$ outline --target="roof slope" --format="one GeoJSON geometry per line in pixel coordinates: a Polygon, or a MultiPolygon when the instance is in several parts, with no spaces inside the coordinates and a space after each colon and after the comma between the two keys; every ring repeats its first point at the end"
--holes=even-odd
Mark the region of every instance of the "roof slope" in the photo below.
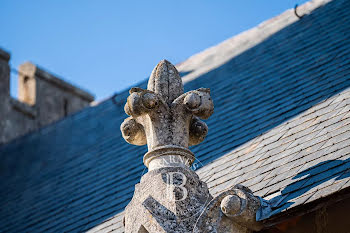
{"type": "MultiPolygon", "coordinates": [[[[322,5],[326,1],[315,1],[299,8],[306,11],[316,9],[299,20],[289,11],[251,31],[223,43],[191,58],[178,66],[186,81],[185,89],[189,90],[201,87],[210,87],[216,110],[208,121],[209,133],[205,142],[192,148],[198,159],[197,165],[206,165],[198,170],[198,174],[207,181],[211,191],[214,195],[238,183],[245,184],[258,194],[272,200],[275,205],[274,214],[334,192],[349,186],[350,120],[350,43],[350,2],[346,0],[338,0],[322,5]],[[244,48],[239,54],[228,52],[237,47],[244,48]]],[[[0,148],[1,160],[0,168],[1,196],[0,229],[7,232],[28,232],[97,231],[107,232],[112,230],[122,232],[122,211],[132,196],[134,187],[144,171],[142,157],[147,148],[129,145],[122,139],[119,126],[125,116],[123,108],[128,92],[123,93],[32,134],[28,135],[0,148]]]]}

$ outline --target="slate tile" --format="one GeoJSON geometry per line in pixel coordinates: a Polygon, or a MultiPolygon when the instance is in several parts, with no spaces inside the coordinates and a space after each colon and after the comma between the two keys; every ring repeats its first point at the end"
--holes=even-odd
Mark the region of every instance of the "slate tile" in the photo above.
{"type": "Polygon", "coordinates": [[[350,185],[350,181],[348,181],[340,188],[343,189],[348,188],[350,185]]]}
{"type": "Polygon", "coordinates": [[[290,209],[296,206],[302,205],[303,204],[307,201],[316,193],[317,193],[317,190],[312,190],[314,191],[308,192],[305,194],[297,198],[291,200],[288,202],[293,203],[287,208],[285,209],[290,209]]]}
{"type": "Polygon", "coordinates": [[[255,191],[259,191],[265,188],[270,184],[274,177],[273,175],[272,177],[270,177],[266,179],[265,178],[260,181],[261,182],[256,182],[256,183],[248,187],[255,191]]]}

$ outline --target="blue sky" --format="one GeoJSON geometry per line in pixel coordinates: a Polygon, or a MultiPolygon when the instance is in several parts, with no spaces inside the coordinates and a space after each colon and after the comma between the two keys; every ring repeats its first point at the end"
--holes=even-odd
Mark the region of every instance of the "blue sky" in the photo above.
{"type": "MultiPolygon", "coordinates": [[[[15,69],[20,64],[26,61],[31,61],[49,71],[58,75],[66,80],[91,92],[100,100],[126,88],[148,77],[154,66],[162,59],[166,59],[175,64],[183,61],[190,56],[233,36],[285,11],[297,4],[303,4],[306,0],[272,0],[268,1],[256,0],[200,0],[154,1],[150,0],[138,1],[110,1],[106,0],[96,1],[83,0],[31,1],[2,0],[0,4],[0,23],[1,27],[0,46],[11,53],[11,64],[15,69]]],[[[12,92],[16,91],[16,76],[14,73],[11,88],[12,92]]]]}

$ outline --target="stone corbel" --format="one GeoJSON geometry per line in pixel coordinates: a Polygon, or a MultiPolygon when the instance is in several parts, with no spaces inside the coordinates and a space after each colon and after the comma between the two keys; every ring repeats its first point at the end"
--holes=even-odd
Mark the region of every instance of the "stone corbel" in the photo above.
{"type": "Polygon", "coordinates": [[[193,233],[209,233],[213,232],[222,233],[232,232],[243,233],[248,233],[254,231],[258,231],[262,229],[262,224],[256,221],[256,216],[261,206],[261,198],[254,196],[251,190],[242,185],[235,185],[233,188],[220,194],[209,203],[198,219],[194,227],[193,233]]]}

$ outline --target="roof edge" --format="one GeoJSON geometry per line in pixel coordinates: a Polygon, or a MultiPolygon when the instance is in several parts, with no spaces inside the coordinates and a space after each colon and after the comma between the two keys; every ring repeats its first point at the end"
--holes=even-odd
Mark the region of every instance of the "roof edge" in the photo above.
{"type": "MultiPolygon", "coordinates": [[[[183,77],[184,84],[191,81],[213,69],[217,68],[231,59],[258,44],[277,32],[300,19],[294,12],[293,7],[276,16],[267,20],[266,20],[254,27],[238,34],[198,53],[193,55],[184,61],[176,65],[177,69],[182,72],[190,72],[183,77]],[[208,57],[215,57],[215,59],[211,58],[210,63],[206,61],[208,57]]],[[[298,15],[305,15],[309,14],[316,9],[332,1],[333,0],[312,0],[302,5],[298,6],[298,15]]]]}
{"type": "Polygon", "coordinates": [[[304,205],[299,205],[280,213],[273,215],[267,219],[261,221],[263,222],[264,228],[268,228],[271,227],[295,217],[304,215],[315,211],[324,207],[326,207],[347,199],[350,199],[350,187],[345,188],[339,191],[324,197],[315,200],[309,203],[303,204],[304,205]]]}

